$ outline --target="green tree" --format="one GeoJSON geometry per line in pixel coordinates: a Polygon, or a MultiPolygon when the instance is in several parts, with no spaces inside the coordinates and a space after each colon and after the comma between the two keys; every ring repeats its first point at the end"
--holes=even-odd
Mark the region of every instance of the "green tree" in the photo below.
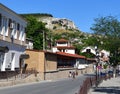
{"type": "Polygon", "coordinates": [[[96,43],[98,45],[99,38],[97,36],[93,35],[92,36],[88,36],[87,38],[82,41],[83,42],[85,46],[95,46],[96,43]]]}
{"type": "Polygon", "coordinates": [[[120,50],[119,52],[120,46],[120,22],[117,20],[118,19],[112,16],[106,16],[108,17],[103,17],[97,18],[94,20],[95,22],[91,28],[91,30],[93,30],[96,35],[100,36],[100,41],[98,42],[102,42],[101,48],[102,46],[102,48],[107,50],[110,51],[110,60],[111,66],[112,64],[115,68],[117,66],[120,61],[120,53],[119,55],[120,50]]]}
{"type": "Polygon", "coordinates": [[[93,27],[90,28],[94,31],[95,34],[99,34],[105,36],[111,36],[116,37],[120,37],[120,23],[115,17],[111,16],[106,16],[108,17],[103,17],[97,18],[93,21],[95,21],[95,24],[93,24],[93,27]]]}
{"type": "Polygon", "coordinates": [[[26,19],[28,23],[27,26],[26,31],[27,33],[26,34],[27,38],[33,39],[34,49],[38,49],[39,50],[43,49],[43,30],[45,32],[49,31],[45,28],[45,24],[41,22],[38,22],[36,18],[32,16],[26,16],[26,19]]]}

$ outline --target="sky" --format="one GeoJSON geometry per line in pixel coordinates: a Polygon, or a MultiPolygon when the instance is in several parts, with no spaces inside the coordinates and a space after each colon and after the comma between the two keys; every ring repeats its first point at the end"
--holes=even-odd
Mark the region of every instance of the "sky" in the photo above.
{"type": "Polygon", "coordinates": [[[111,16],[109,15],[116,17],[119,21],[120,17],[120,0],[0,0],[0,4],[1,3],[9,8],[19,14],[36,13],[46,13],[51,14],[56,18],[66,18],[74,22],[76,26],[77,26],[79,30],[84,32],[91,33],[90,27],[92,27],[95,22],[94,21],[95,18],[98,18],[104,16],[111,16]]]}

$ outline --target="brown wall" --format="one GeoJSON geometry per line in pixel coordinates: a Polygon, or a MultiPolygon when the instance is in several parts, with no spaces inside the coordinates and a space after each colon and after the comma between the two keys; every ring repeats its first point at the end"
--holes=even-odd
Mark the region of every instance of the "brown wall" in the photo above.
{"type": "Polygon", "coordinates": [[[58,70],[57,69],[57,55],[56,54],[47,52],[34,50],[26,50],[26,54],[29,54],[30,58],[25,60],[25,63],[28,64],[27,68],[34,68],[39,72],[54,71],[58,70]]]}
{"type": "Polygon", "coordinates": [[[46,59],[45,66],[45,70],[46,72],[51,71],[56,71],[57,69],[57,55],[52,53],[46,53],[45,55],[46,59]]]}
{"type": "Polygon", "coordinates": [[[37,72],[44,72],[44,52],[42,52],[34,50],[26,50],[26,54],[29,54],[30,58],[25,60],[25,63],[28,64],[27,69],[30,68],[35,68],[37,72]]]}
{"type": "Polygon", "coordinates": [[[27,64],[27,68],[25,69],[30,69],[31,68],[36,69],[36,71],[42,76],[40,77],[43,81],[45,78],[45,77],[44,73],[50,71],[56,71],[57,69],[57,55],[56,54],[47,52],[35,50],[26,50],[26,54],[29,54],[30,58],[26,59],[25,62],[27,64]]]}

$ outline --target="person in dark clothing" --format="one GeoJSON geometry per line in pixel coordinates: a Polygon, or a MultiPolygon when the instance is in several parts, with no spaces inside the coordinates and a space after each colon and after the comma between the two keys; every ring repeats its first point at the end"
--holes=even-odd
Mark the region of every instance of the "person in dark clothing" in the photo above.
{"type": "Polygon", "coordinates": [[[72,72],[72,76],[74,80],[75,78],[75,72],[72,72]]]}

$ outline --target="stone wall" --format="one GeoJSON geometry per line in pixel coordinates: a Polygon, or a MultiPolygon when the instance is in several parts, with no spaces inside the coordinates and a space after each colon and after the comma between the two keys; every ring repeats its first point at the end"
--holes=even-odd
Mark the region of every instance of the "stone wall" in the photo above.
{"type": "Polygon", "coordinates": [[[90,67],[88,67],[84,69],[76,70],[75,68],[71,69],[60,69],[57,71],[46,72],[45,75],[45,80],[55,80],[64,78],[68,78],[69,74],[69,71],[74,72],[72,71],[76,72],[77,70],[78,75],[77,76],[88,73],[93,73],[93,69],[91,64],[90,67]]]}
{"type": "MultiPolygon", "coordinates": [[[[69,71],[73,72],[74,71],[75,73],[76,69],[74,68],[70,68],[72,69],[59,69],[56,71],[51,71],[44,73],[45,72],[40,72],[36,74],[32,74],[29,76],[23,79],[19,79],[7,80],[7,79],[3,81],[0,81],[0,87],[7,86],[15,85],[19,84],[23,84],[27,83],[36,82],[47,80],[56,80],[66,78],[68,78],[69,74],[69,71]]],[[[88,73],[89,75],[89,73],[93,73],[94,72],[93,69],[93,64],[90,64],[87,68],[79,70],[77,70],[78,74],[79,77],[80,75],[88,73]]]]}

